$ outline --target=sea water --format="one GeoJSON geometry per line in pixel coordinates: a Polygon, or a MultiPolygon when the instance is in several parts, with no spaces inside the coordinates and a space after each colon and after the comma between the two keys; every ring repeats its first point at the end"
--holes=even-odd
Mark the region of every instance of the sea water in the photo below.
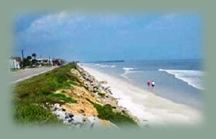
{"type": "Polygon", "coordinates": [[[201,60],[192,60],[186,59],[188,60],[139,60],[135,61],[113,62],[85,63],[86,65],[96,69],[100,71],[116,77],[128,82],[129,83],[155,94],[161,97],[174,101],[174,102],[187,105],[197,109],[202,109],[203,105],[202,101],[203,91],[204,89],[202,79],[203,81],[203,74],[204,74],[201,60]],[[147,80],[155,81],[155,87],[153,88],[147,86],[147,80]]]}

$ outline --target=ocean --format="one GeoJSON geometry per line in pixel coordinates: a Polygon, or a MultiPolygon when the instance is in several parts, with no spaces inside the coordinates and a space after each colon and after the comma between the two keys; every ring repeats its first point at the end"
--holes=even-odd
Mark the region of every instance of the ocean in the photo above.
{"type": "Polygon", "coordinates": [[[147,90],[159,96],[170,100],[176,103],[184,104],[199,110],[203,109],[203,90],[204,92],[203,82],[202,82],[204,74],[201,60],[139,60],[135,61],[111,62],[106,62],[84,63],[88,66],[97,70],[108,74],[114,76],[142,89],[147,90]],[[147,80],[155,81],[155,87],[153,88],[147,86],[147,80]]]}

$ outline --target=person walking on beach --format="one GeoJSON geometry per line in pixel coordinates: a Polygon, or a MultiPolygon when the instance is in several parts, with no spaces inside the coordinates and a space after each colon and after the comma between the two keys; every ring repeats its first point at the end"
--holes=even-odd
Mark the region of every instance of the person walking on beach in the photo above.
{"type": "Polygon", "coordinates": [[[147,86],[150,87],[151,85],[151,81],[149,79],[147,82],[147,86]]]}
{"type": "Polygon", "coordinates": [[[156,87],[155,86],[155,82],[153,80],[151,83],[152,88],[156,87]]]}

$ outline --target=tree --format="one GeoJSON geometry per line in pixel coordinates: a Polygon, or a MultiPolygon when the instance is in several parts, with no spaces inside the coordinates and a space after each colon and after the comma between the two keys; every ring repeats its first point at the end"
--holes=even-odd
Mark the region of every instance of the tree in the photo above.
{"type": "Polygon", "coordinates": [[[36,54],[36,53],[32,53],[32,56],[35,60],[37,55],[36,54]]]}
{"type": "Polygon", "coordinates": [[[31,56],[27,56],[26,60],[27,58],[29,61],[33,58],[31,56]]]}
{"type": "Polygon", "coordinates": [[[29,57],[25,58],[24,58],[22,62],[23,67],[30,66],[31,64],[31,62],[29,58],[31,57],[27,58],[29,57]]]}
{"type": "Polygon", "coordinates": [[[37,59],[32,59],[32,67],[35,67],[39,65],[37,59]]]}
{"type": "Polygon", "coordinates": [[[32,57],[30,56],[26,56],[28,57],[24,58],[22,63],[23,67],[30,66],[32,65],[32,57]]]}

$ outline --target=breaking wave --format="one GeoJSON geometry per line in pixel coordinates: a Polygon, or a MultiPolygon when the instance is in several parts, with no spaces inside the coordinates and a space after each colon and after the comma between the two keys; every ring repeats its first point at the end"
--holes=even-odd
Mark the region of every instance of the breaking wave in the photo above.
{"type": "Polygon", "coordinates": [[[129,67],[125,67],[121,68],[124,70],[124,73],[120,75],[123,77],[127,79],[128,79],[127,74],[135,72],[138,72],[133,70],[135,70],[135,68],[129,67]]]}
{"type": "Polygon", "coordinates": [[[100,67],[103,68],[115,68],[117,66],[115,65],[111,65],[99,64],[95,64],[95,65],[100,67]]]}
{"type": "Polygon", "coordinates": [[[201,80],[203,76],[203,72],[199,70],[178,70],[164,69],[160,69],[157,71],[160,71],[165,72],[169,74],[174,75],[174,77],[181,80],[185,82],[191,86],[192,86],[198,89],[202,90],[205,88],[202,85],[202,84],[201,80]]]}

